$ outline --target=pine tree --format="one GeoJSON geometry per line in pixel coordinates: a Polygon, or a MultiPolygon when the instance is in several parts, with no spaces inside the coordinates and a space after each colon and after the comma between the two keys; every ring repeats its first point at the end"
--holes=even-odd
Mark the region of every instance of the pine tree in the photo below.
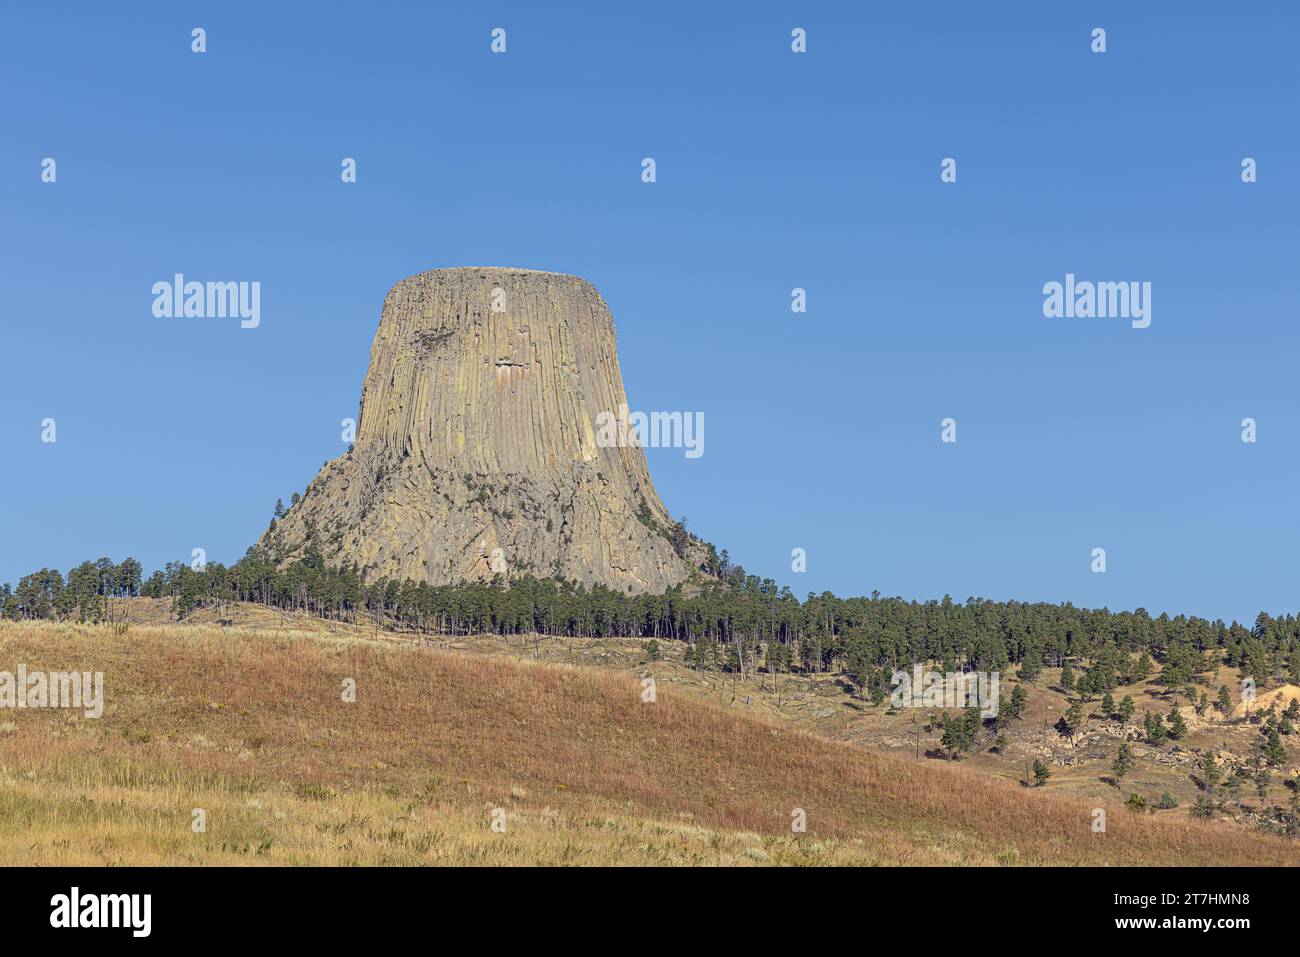
{"type": "Polygon", "coordinates": [[[1262,799],[1267,797],[1270,780],[1270,773],[1267,767],[1261,765],[1255,769],[1254,776],[1254,782],[1257,794],[1262,799]]]}
{"type": "MultiPolygon", "coordinates": [[[[1202,799],[1211,812],[1213,808],[1214,790],[1221,778],[1221,771],[1215,759],[1213,751],[1207,750],[1197,764],[1202,780],[1201,784],[1204,794],[1202,799]]],[[[1210,816],[1209,812],[1199,816],[1210,816]]]]}
{"type": "Polygon", "coordinates": [[[1068,658],[1063,661],[1060,677],[1060,687],[1067,693],[1071,691],[1074,685],[1074,673],[1068,658]]]}
{"type": "Polygon", "coordinates": [[[1075,687],[1082,701],[1086,703],[1092,701],[1096,690],[1095,685],[1097,678],[1096,672],[1089,668],[1077,681],[1075,687]]]}
{"type": "Polygon", "coordinates": [[[1127,742],[1121,742],[1111,768],[1118,782],[1122,782],[1125,775],[1132,769],[1134,762],[1130,746],[1127,742]]]}
{"type": "Polygon", "coordinates": [[[1176,705],[1171,708],[1167,719],[1170,725],[1168,733],[1169,737],[1174,740],[1181,739],[1186,732],[1187,728],[1185,721],[1176,705]]]}
{"type": "Polygon", "coordinates": [[[1043,786],[1050,777],[1051,772],[1048,766],[1040,759],[1034,759],[1033,768],[1034,786],[1039,787],[1043,786]]]}
{"type": "Polygon", "coordinates": [[[669,535],[669,542],[678,556],[685,557],[691,537],[687,527],[687,519],[683,517],[672,526],[669,535]]]}
{"type": "Polygon", "coordinates": [[[1061,724],[1064,732],[1072,738],[1077,734],[1083,722],[1083,707],[1081,702],[1075,701],[1069,708],[1061,720],[1061,724]]]}
{"type": "Polygon", "coordinates": [[[1118,711],[1121,721],[1126,724],[1132,719],[1135,713],[1135,705],[1131,696],[1125,695],[1119,704],[1118,711]]]}
{"type": "Polygon", "coordinates": [[[1108,719],[1115,713],[1115,704],[1110,691],[1106,691],[1103,695],[1100,706],[1102,716],[1108,719]]]}
{"type": "Polygon", "coordinates": [[[1008,718],[1019,718],[1023,713],[1027,703],[1028,695],[1023,685],[1017,684],[1013,690],[1010,698],[1008,718]]]}
{"type": "Polygon", "coordinates": [[[940,744],[949,751],[950,758],[955,759],[972,748],[982,727],[982,715],[977,707],[970,707],[958,716],[945,716],[943,733],[940,744]]]}
{"type": "Polygon", "coordinates": [[[1031,648],[1025,654],[1020,664],[1018,676],[1021,681],[1029,683],[1035,682],[1041,673],[1041,652],[1036,648],[1031,648]]]}
{"type": "Polygon", "coordinates": [[[1140,657],[1134,670],[1134,676],[1137,681],[1144,681],[1150,676],[1152,669],[1152,663],[1149,655],[1144,652],[1140,657]]]}
{"type": "Polygon", "coordinates": [[[1167,734],[1163,721],[1159,715],[1153,712],[1146,712],[1144,716],[1144,728],[1148,742],[1154,745],[1159,746],[1165,742],[1167,734]]]}
{"type": "Polygon", "coordinates": [[[1218,706],[1225,716],[1229,715],[1232,710],[1232,702],[1229,690],[1226,685],[1220,685],[1218,692],[1217,702],[1218,706]]]}
{"type": "Polygon", "coordinates": [[[1287,750],[1282,743],[1277,729],[1273,727],[1268,729],[1266,733],[1266,742],[1263,749],[1263,755],[1269,766],[1277,767],[1287,762],[1288,756],[1287,750]]]}

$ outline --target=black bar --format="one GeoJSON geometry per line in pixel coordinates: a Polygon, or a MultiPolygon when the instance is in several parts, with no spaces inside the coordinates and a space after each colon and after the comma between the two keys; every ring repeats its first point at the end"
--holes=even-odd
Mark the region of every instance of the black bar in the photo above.
{"type": "Polygon", "coordinates": [[[1006,932],[1028,943],[1027,933],[1043,932],[1073,943],[1103,940],[1180,941],[1195,936],[1229,946],[1243,933],[1281,934],[1294,926],[1292,871],[1281,869],[1056,868],[844,869],[562,869],[540,873],[538,869],[41,868],[0,870],[0,909],[7,943],[30,939],[111,939],[128,944],[168,943],[337,945],[399,935],[452,947],[451,930],[496,946],[509,939],[538,946],[560,937],[567,943],[634,941],[643,933],[664,944],[666,934],[734,942],[755,934],[808,940],[824,935],[850,940],[892,929],[902,940],[967,942],[1006,932]],[[143,909],[127,912],[117,928],[52,927],[59,894],[70,900],[73,886],[84,908],[87,896],[110,895],[149,895],[148,937],[134,935],[143,926],[143,909]],[[1166,921],[1212,921],[1211,927],[1162,924],[1166,921]],[[1154,926],[1118,926],[1126,920],[1154,921],[1154,926]],[[1219,922],[1245,919],[1247,926],[1221,926],[1219,922]]]}

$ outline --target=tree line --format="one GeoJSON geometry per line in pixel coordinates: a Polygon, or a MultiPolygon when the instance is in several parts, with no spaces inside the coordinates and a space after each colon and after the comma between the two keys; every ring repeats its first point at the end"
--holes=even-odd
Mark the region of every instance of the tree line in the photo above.
{"type": "Polygon", "coordinates": [[[656,594],[627,595],[603,586],[532,577],[442,585],[382,578],[368,581],[355,565],[331,566],[311,543],[301,559],[282,564],[254,546],[235,565],[170,563],[145,578],[136,559],[86,561],[66,573],[44,568],[0,588],[0,615],[9,619],[103,620],[113,614],[113,600],[136,596],[170,600],[178,619],[198,608],[244,601],[354,623],[439,636],[483,634],[660,639],[689,642],[688,659],[693,666],[751,674],[758,671],[844,672],[879,701],[888,693],[892,672],[919,662],[938,662],[945,671],[999,670],[1019,664],[1021,679],[1033,680],[1039,670],[1084,658],[1092,664],[1081,679],[1095,692],[1147,676],[1158,660],[1163,684],[1188,689],[1218,664],[1238,666],[1262,684],[1274,679],[1300,680],[1300,619],[1260,613],[1251,627],[1190,616],[1077,608],[1070,604],[944,598],[923,602],[879,595],[843,598],[825,592],[798,599],[789,588],[727,564],[722,578],[709,577],[656,594]]]}

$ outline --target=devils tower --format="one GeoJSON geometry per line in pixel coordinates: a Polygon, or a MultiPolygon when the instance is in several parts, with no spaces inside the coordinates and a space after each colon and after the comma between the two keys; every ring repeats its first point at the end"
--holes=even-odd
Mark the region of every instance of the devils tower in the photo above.
{"type": "Polygon", "coordinates": [[[356,563],[369,578],[409,579],[437,584],[529,574],[603,585],[628,593],[657,592],[687,579],[693,566],[668,541],[672,520],[653,487],[642,448],[597,442],[597,416],[627,406],[610,310],[592,284],[573,276],[513,268],[458,268],[427,271],[396,283],[385,299],[363,387],[353,448],[324,466],[301,499],[260,541],[283,561],[300,555],[311,540],[331,564],[356,563]]]}

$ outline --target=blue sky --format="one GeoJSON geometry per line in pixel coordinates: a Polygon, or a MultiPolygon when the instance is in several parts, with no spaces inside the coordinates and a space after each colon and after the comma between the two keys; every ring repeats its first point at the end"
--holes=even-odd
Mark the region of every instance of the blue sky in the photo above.
{"type": "Polygon", "coordinates": [[[0,581],[105,554],[155,567],[204,547],[210,560],[236,561],[284,500],[341,450],[339,420],[354,415],[383,296],[394,281],[427,268],[508,264],[580,274],[598,287],[613,310],[631,406],[705,413],[705,455],[649,449],[651,470],[667,507],[754,572],[806,591],[1062,601],[1239,619],[1297,608],[1300,436],[1295,379],[1300,158],[1294,4],[794,4],[371,4],[343,6],[236,3],[8,5],[0,25],[0,279],[4,282],[0,417],[0,581]],[[261,281],[261,327],[244,331],[235,320],[155,319],[150,286],[179,272],[196,279],[261,281]],[[1043,285],[1070,272],[1083,279],[1152,282],[1152,323],[1043,317],[1043,285]],[[808,313],[791,314],[790,289],[808,289],[808,313]],[[342,157],[357,159],[358,183],[340,183],[342,157]],[[957,419],[958,442],[940,443],[940,419],[957,419]],[[808,53],[790,52],[791,28],[807,29],[808,53]],[[942,158],[958,160],[958,182],[940,183],[942,158]],[[507,53],[489,52],[492,28],[507,29],[507,53]],[[1107,29],[1107,53],[1090,52],[1090,30],[1107,29]],[[208,53],[190,52],[194,26],[207,29],[208,53]],[[1240,182],[1245,156],[1258,160],[1258,183],[1240,182]],[[1107,549],[1107,573],[1090,572],[1092,548],[1107,549]],[[41,183],[42,158],[57,159],[57,183],[41,183]],[[1240,441],[1245,416],[1258,420],[1258,443],[1240,441]],[[41,443],[43,418],[57,419],[58,442],[41,443]],[[790,572],[794,547],[807,549],[807,573],[790,572]],[[657,159],[657,183],[640,180],[644,156],[657,159]]]}

